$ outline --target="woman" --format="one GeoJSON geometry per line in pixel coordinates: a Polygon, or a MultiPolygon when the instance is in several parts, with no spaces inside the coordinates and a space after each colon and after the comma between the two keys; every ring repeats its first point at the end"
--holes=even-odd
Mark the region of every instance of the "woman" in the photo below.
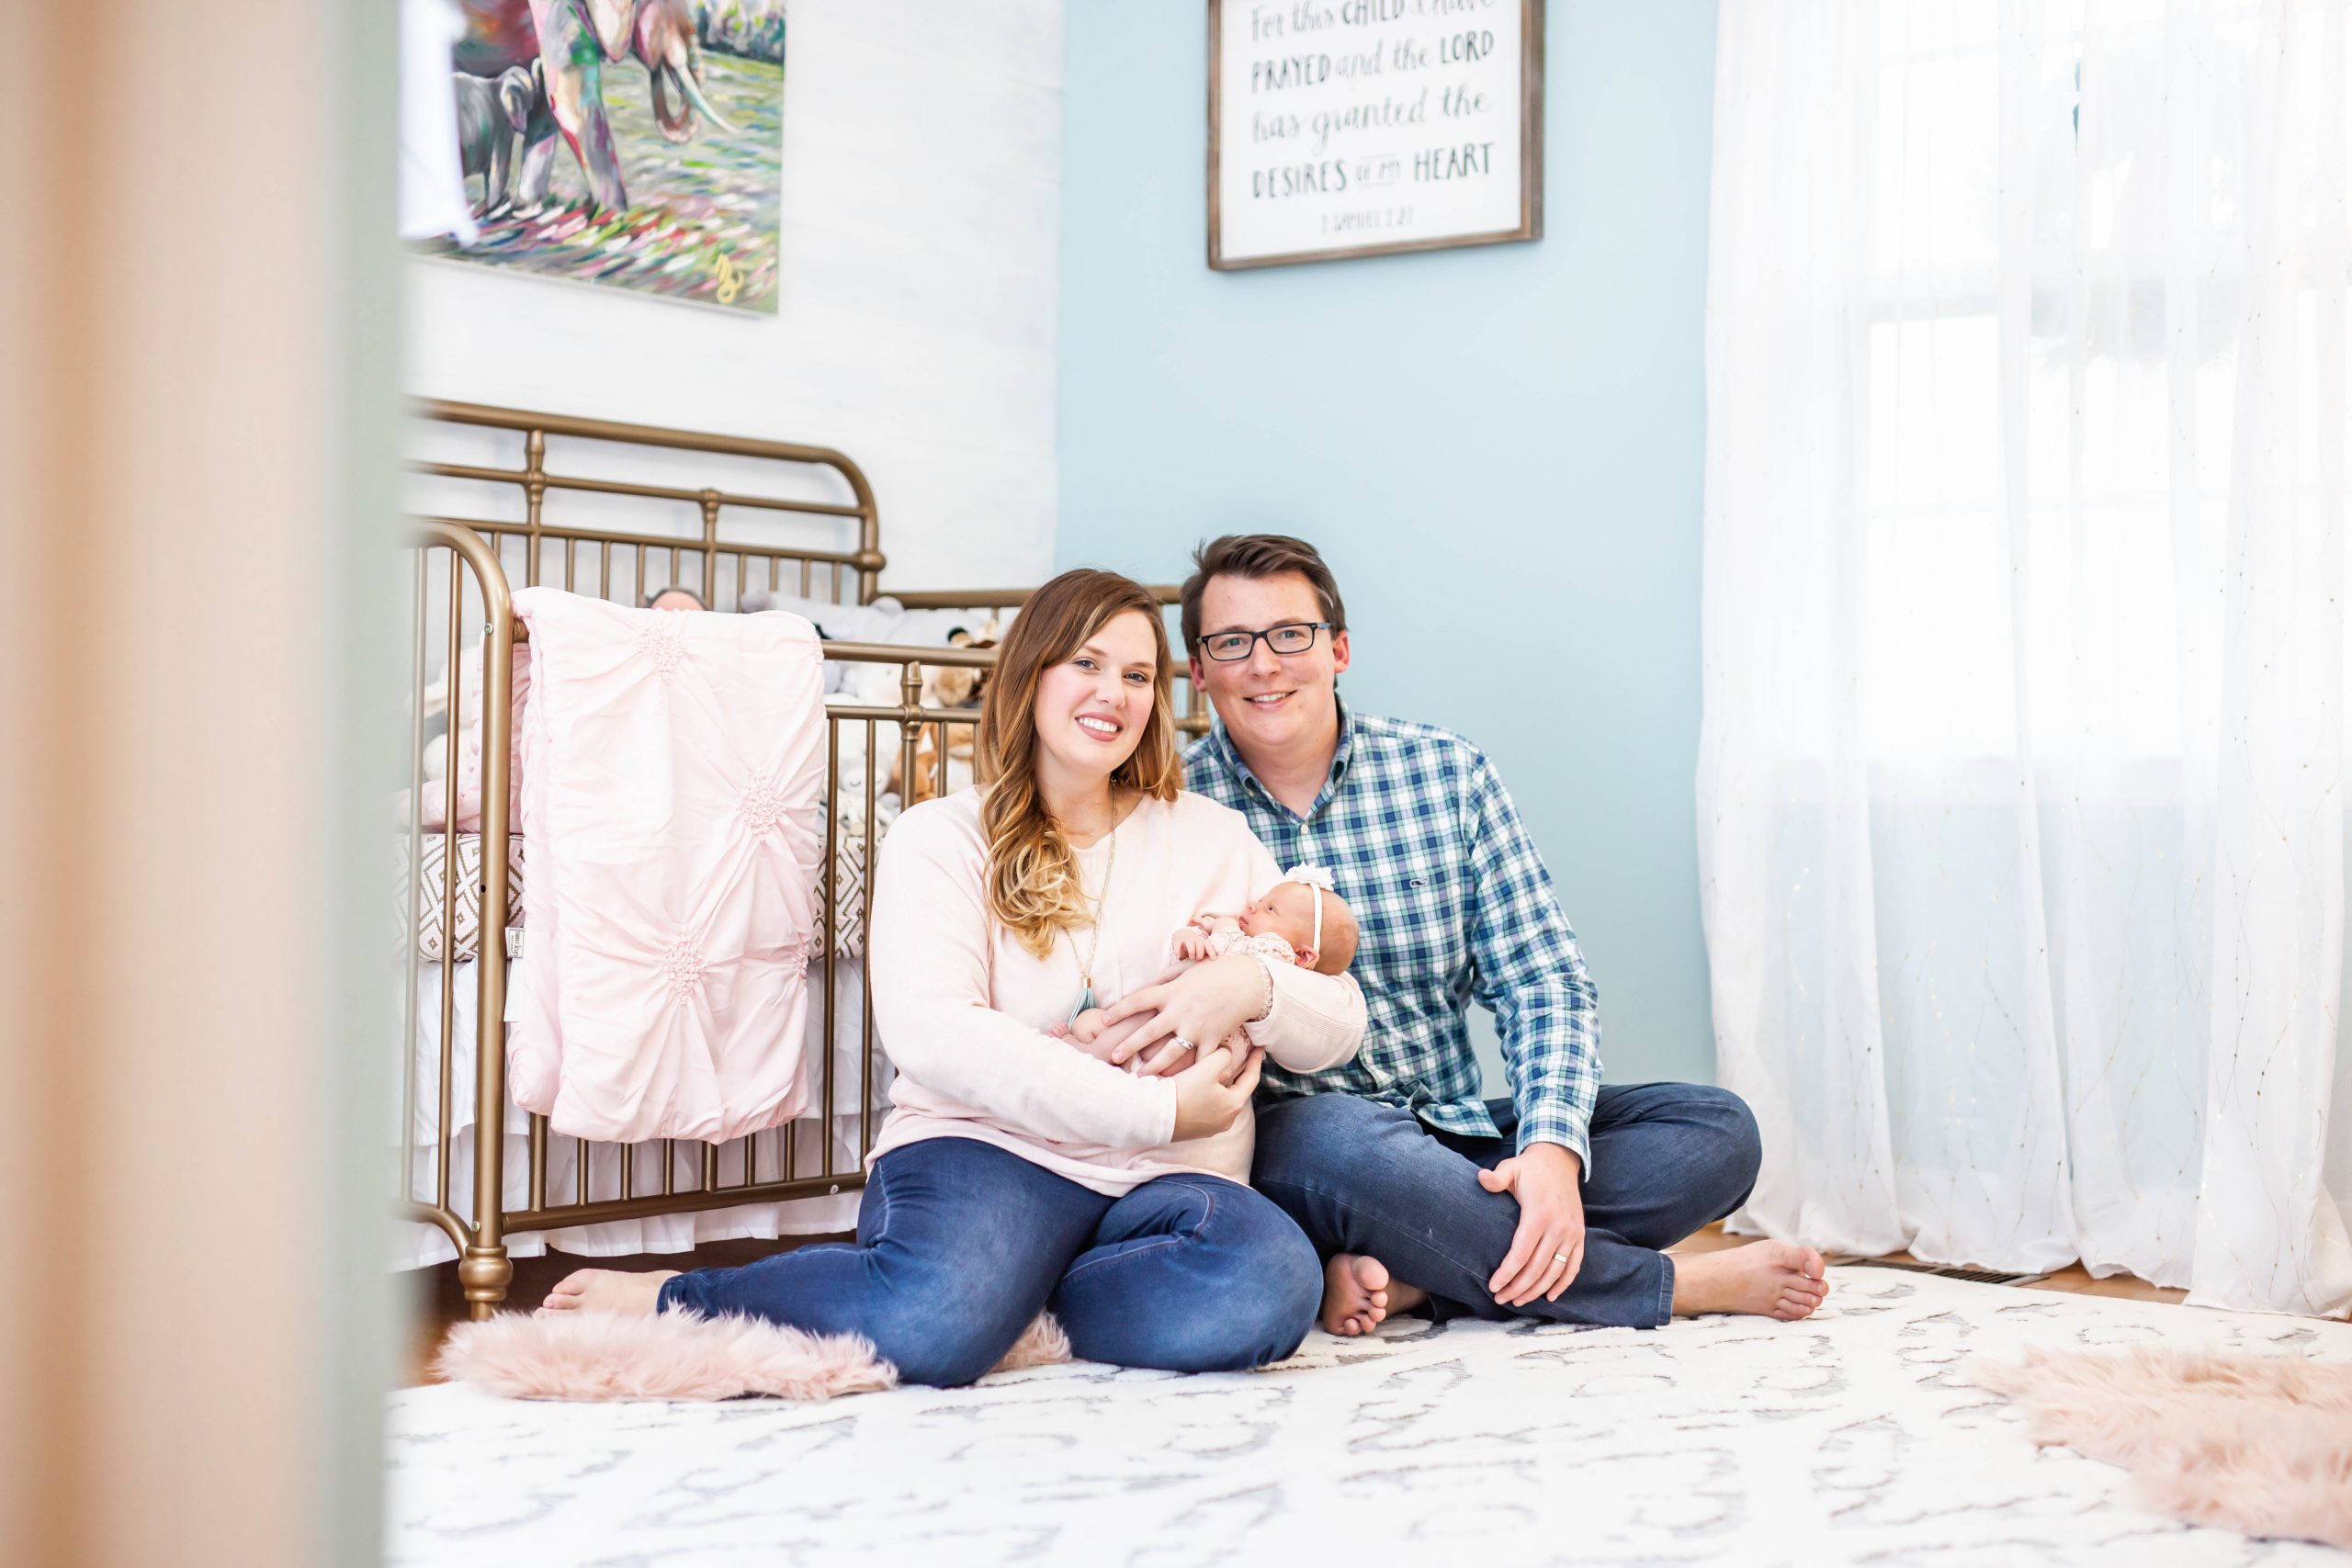
{"type": "Polygon", "coordinates": [[[1204,963],[1152,995],[1158,1010],[1131,1044],[1164,1038],[1207,1046],[1169,1077],[1124,1072],[1046,1032],[1088,1006],[1142,986],[1163,969],[1170,933],[1203,908],[1240,908],[1277,871],[1238,814],[1181,790],[1170,655],[1159,606],[1139,585],[1110,572],[1077,570],[1034,594],[1001,648],[978,731],[988,786],[919,805],[896,820],[880,856],[868,943],[875,1021],[898,1073],[861,1207],[857,1241],[784,1252],[740,1269],[638,1274],[582,1269],[555,1288],[546,1310],[741,1313],[814,1332],[863,1334],[911,1382],[960,1385],[988,1371],[1041,1309],[1055,1310],[1080,1359],[1173,1371],[1246,1370],[1295,1352],[1318,1307],[1323,1276],[1312,1247],[1287,1215],[1246,1185],[1253,1143],[1250,1104],[1262,1051],[1296,1072],[1335,1066],[1354,1055],[1366,1014],[1354,981],[1242,955],[1204,963]],[[1247,1056],[1212,1045],[1247,1026],[1247,1056]]]}

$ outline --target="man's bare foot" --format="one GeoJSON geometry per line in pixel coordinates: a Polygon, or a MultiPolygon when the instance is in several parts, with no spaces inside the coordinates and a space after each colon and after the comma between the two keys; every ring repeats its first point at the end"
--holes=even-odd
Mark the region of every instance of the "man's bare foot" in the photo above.
{"type": "Polygon", "coordinates": [[[1334,1336],[1353,1337],[1370,1332],[1387,1314],[1390,1279],[1385,1267],[1370,1256],[1339,1254],[1325,1265],[1326,1285],[1320,1316],[1322,1326],[1334,1336]]]}
{"type": "Polygon", "coordinates": [[[1409,1310],[1426,1301],[1426,1292],[1419,1288],[1392,1280],[1385,1267],[1371,1256],[1339,1254],[1326,1265],[1326,1289],[1319,1320],[1328,1332],[1346,1337],[1369,1333],[1391,1313],[1409,1310]]]}
{"type": "Polygon", "coordinates": [[[1785,1322],[1804,1318],[1818,1308],[1827,1292],[1822,1255],[1811,1247],[1777,1241],[1759,1241],[1740,1247],[1701,1254],[1677,1256],[1672,1313],[1677,1315],[1724,1313],[1767,1315],[1785,1322]]]}
{"type": "Polygon", "coordinates": [[[555,1285],[536,1315],[570,1312],[586,1312],[650,1317],[656,1314],[662,1284],[677,1274],[677,1269],[634,1272],[590,1269],[575,1271],[555,1285]]]}

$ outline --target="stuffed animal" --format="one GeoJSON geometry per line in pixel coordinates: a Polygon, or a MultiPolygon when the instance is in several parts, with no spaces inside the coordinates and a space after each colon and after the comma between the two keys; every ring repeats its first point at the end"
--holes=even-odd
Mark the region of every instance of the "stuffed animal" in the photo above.
{"type": "MultiPolygon", "coordinates": [[[[926,707],[978,707],[991,669],[957,666],[924,666],[922,701],[926,707]]],[[[993,649],[998,644],[999,626],[992,618],[977,636],[960,627],[948,635],[949,646],[975,649],[993,649]]]]}
{"type": "MultiPolygon", "coordinates": [[[[919,734],[912,799],[918,802],[967,786],[974,781],[973,754],[977,723],[944,723],[923,726],[919,734]],[[944,768],[939,751],[944,736],[946,753],[944,768]]],[[[924,666],[922,705],[929,708],[978,709],[993,669],[957,666],[924,666]]],[[[996,648],[1000,625],[992,618],[977,636],[962,629],[950,633],[950,646],[976,649],[996,648]]]]}

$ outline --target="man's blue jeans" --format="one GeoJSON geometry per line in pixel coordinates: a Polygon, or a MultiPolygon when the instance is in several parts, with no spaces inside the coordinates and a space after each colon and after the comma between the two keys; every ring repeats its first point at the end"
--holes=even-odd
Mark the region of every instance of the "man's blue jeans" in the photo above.
{"type": "Polygon", "coordinates": [[[820,1334],[863,1334],[908,1382],[945,1386],[969,1382],[990,1369],[1042,1309],[1056,1312],[1078,1358],[1113,1364],[1184,1371],[1247,1370],[1293,1354],[1312,1325],[1323,1284],[1317,1257],[1296,1225],[1259,1192],[1211,1175],[1172,1174],[1156,1178],[1114,1200],[990,1145],[944,1136],[900,1146],[877,1159],[862,1199],[856,1243],[803,1247],[740,1268],[695,1270],[664,1282],[660,1307],[750,1315],[820,1334]]]}
{"type": "Polygon", "coordinates": [[[1705,1085],[1654,1084],[1601,1088],[1589,1126],[1591,1169],[1581,1186],[1588,1240],[1579,1273],[1555,1303],[1539,1299],[1515,1310],[1496,1303],[1487,1284],[1510,1247],[1521,1215],[1516,1197],[1482,1189],[1476,1176],[1515,1152],[1516,1112],[1509,1100],[1488,1102],[1501,1138],[1464,1137],[1428,1128],[1409,1111],[1336,1091],[1281,1100],[1259,1109],[1253,1184],[1295,1219],[1325,1258],[1340,1252],[1373,1256],[1397,1280],[1430,1292],[1432,1315],[1542,1319],[1588,1325],[1657,1327],[1670,1317],[1675,1268],[1662,1251],[1744,1202],[1760,1167],[1760,1143],[1753,1116],[1738,1096],[1705,1085]]]}

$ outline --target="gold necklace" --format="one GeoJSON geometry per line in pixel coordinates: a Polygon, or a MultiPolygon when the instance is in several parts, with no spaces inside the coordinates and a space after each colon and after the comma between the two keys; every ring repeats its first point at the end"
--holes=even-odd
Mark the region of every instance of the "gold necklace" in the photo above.
{"type": "MultiPolygon", "coordinates": [[[[1089,948],[1080,963],[1081,988],[1066,1021],[1066,1026],[1074,1027],[1080,1015],[1098,1005],[1091,982],[1091,973],[1099,949],[1102,931],[1102,919],[1115,864],[1118,823],[1115,795],[1113,802],[1114,822],[1109,831],[1109,851],[1103,882],[1093,910],[1089,948]]],[[[1075,939],[1066,925],[1062,930],[1069,941],[1074,959],[1079,957],[1075,939]]],[[[1084,901],[1083,873],[1080,869],[1081,905],[1084,901]]]]}

